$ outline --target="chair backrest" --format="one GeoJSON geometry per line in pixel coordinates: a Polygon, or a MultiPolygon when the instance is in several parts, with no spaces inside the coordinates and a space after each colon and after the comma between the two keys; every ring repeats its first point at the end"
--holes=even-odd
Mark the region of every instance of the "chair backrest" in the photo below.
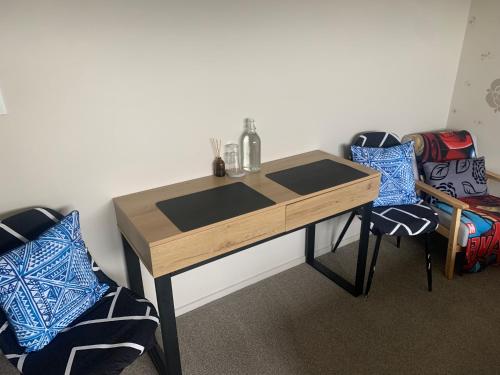
{"type": "Polygon", "coordinates": [[[22,245],[26,242],[35,239],[40,235],[62,219],[64,217],[58,212],[48,208],[32,208],[10,216],[0,221],[0,255],[10,250],[22,245]]]}
{"type": "Polygon", "coordinates": [[[452,131],[430,132],[410,134],[403,137],[403,142],[414,140],[415,153],[418,169],[422,174],[422,165],[427,162],[437,162],[461,159],[465,159],[477,157],[477,148],[475,144],[473,136],[465,129],[460,131],[452,131]]]}
{"type": "MultiPolygon", "coordinates": [[[[29,241],[34,240],[51,227],[62,219],[63,215],[57,211],[49,208],[31,208],[8,217],[0,221],[0,255],[10,250],[20,246],[29,241]]],[[[92,268],[100,282],[106,283],[109,285],[115,285],[117,284],[103,272],[93,260],[90,253],[87,253],[92,264],[92,268]]]]}
{"type": "MultiPolygon", "coordinates": [[[[402,143],[413,140],[409,139],[401,141],[397,135],[393,133],[387,132],[380,132],[374,131],[372,132],[364,132],[359,134],[354,137],[354,141],[353,145],[358,146],[364,147],[385,148],[401,145],[402,143]]],[[[413,159],[413,170],[415,179],[418,180],[419,178],[419,174],[415,156],[413,159]]],[[[349,156],[352,160],[352,154],[351,156],[349,152],[349,156]]]]}
{"type": "Polygon", "coordinates": [[[365,132],[357,135],[354,139],[353,145],[357,146],[366,147],[383,147],[383,148],[395,146],[400,145],[401,143],[397,135],[387,132],[365,132]]]}

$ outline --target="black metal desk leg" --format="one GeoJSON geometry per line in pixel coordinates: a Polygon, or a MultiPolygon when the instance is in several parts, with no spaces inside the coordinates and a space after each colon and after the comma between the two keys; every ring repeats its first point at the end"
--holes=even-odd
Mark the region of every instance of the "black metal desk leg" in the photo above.
{"type": "Polygon", "coordinates": [[[172,290],[171,275],[165,275],[155,279],[156,293],[159,311],[160,321],[165,362],[168,375],[181,375],[182,373],[179,348],[178,342],[174,303],[172,290]]]}
{"type": "Polygon", "coordinates": [[[144,291],[141,274],[140,261],[138,257],[135,253],[131,246],[122,234],[122,241],[123,245],[126,264],[128,281],[130,289],[140,296],[144,298],[144,291]]]}
{"type": "Polygon", "coordinates": [[[308,225],[306,228],[306,234],[305,232],[306,240],[305,253],[306,261],[309,265],[313,265],[314,264],[315,256],[314,251],[315,253],[315,224],[311,224],[313,225],[308,225]]]}
{"type": "MultiPolygon", "coordinates": [[[[144,298],[144,290],[141,273],[140,260],[124,236],[122,236],[123,245],[126,264],[128,281],[130,289],[140,296],[144,298]]],[[[179,365],[179,372],[175,372],[167,373],[165,365],[165,356],[163,351],[156,341],[155,344],[148,352],[157,370],[160,375],[181,374],[179,365]]],[[[175,316],[174,318],[174,327],[175,327],[175,316]]],[[[160,322],[162,323],[161,317],[160,322]]],[[[177,338],[176,333],[175,337],[177,338]]],[[[177,352],[178,354],[178,347],[177,352]]]]}
{"type": "Polygon", "coordinates": [[[371,216],[372,212],[373,202],[371,202],[363,206],[362,212],[362,216],[361,229],[359,243],[357,265],[356,271],[355,286],[355,295],[361,295],[363,292],[367,258],[369,241],[370,227],[371,216]]]}

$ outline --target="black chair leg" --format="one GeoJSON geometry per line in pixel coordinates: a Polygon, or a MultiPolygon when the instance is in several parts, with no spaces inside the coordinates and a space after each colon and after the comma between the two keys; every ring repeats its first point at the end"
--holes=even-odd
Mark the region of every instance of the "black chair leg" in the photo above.
{"type": "Polygon", "coordinates": [[[352,211],[350,215],[335,244],[334,246],[333,244],[333,240],[331,246],[331,251],[334,252],[336,251],[342,240],[345,235],[345,234],[356,214],[355,211],[352,211]]]}
{"type": "Polygon", "coordinates": [[[371,262],[367,283],[365,294],[365,296],[368,296],[371,287],[372,281],[374,274],[377,260],[380,246],[382,237],[382,234],[378,234],[376,238],[376,242],[374,251],[371,262]]]}
{"type": "Polygon", "coordinates": [[[397,236],[397,248],[400,248],[401,242],[401,236],[397,236]]]}
{"type": "Polygon", "coordinates": [[[425,235],[425,243],[426,263],[427,276],[428,286],[428,290],[432,292],[432,262],[431,255],[429,249],[429,235],[427,232],[425,235]]]}

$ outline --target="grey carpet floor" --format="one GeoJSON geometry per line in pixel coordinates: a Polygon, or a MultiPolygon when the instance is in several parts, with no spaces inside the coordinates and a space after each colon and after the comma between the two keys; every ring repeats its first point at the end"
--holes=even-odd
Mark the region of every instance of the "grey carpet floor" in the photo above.
{"type": "MultiPolygon", "coordinates": [[[[425,261],[421,242],[413,239],[403,239],[402,248],[397,249],[393,238],[383,241],[370,298],[353,298],[310,267],[304,264],[281,273],[186,314],[177,319],[184,374],[193,375],[257,374],[261,375],[328,374],[500,374],[500,356],[497,351],[500,340],[500,268],[491,267],[480,274],[458,276],[452,281],[446,280],[442,273],[446,244],[437,237],[433,242],[434,276],[434,290],[430,294],[426,289],[425,261]]],[[[322,257],[322,261],[338,271],[350,274],[354,267],[355,243],[322,257]]],[[[156,374],[149,358],[145,355],[124,371],[123,375],[156,374]]],[[[17,373],[6,361],[0,357],[0,374],[9,375],[17,373]]]]}

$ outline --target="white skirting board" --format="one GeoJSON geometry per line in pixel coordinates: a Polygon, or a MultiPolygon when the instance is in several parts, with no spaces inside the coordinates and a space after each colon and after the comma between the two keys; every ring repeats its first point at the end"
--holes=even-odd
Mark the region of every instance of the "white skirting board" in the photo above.
{"type": "MultiPolygon", "coordinates": [[[[281,263],[275,261],[270,263],[278,264],[262,272],[241,278],[236,282],[229,284],[225,283],[225,287],[213,290],[197,290],[196,293],[189,293],[193,291],[186,290],[186,285],[189,282],[177,282],[176,278],[181,277],[186,274],[178,275],[172,279],[176,316],[179,316],[202,306],[274,275],[301,264],[305,262],[305,255],[298,255],[303,253],[303,241],[294,241],[298,243],[298,253],[294,248],[296,256],[292,259],[288,258],[287,262],[281,263]],[[202,295],[202,297],[186,300],[185,295],[194,295],[202,295]]],[[[147,298],[157,306],[153,280],[149,273],[141,264],[145,293],[147,298]]],[[[195,288],[203,288],[203,280],[198,280],[207,274],[211,274],[211,271],[204,272],[203,267],[207,267],[207,265],[190,272],[200,272],[195,278],[196,282],[195,288]]],[[[342,246],[358,240],[359,234],[346,235],[342,242],[342,246]]],[[[315,253],[317,257],[330,252],[330,246],[325,246],[317,248],[315,253]]],[[[210,264],[213,266],[218,261],[210,264]]],[[[264,264],[261,269],[266,269],[264,264]]],[[[190,277],[190,275],[186,275],[186,279],[190,277]]],[[[299,233],[298,235],[304,235],[299,233]]]]}

